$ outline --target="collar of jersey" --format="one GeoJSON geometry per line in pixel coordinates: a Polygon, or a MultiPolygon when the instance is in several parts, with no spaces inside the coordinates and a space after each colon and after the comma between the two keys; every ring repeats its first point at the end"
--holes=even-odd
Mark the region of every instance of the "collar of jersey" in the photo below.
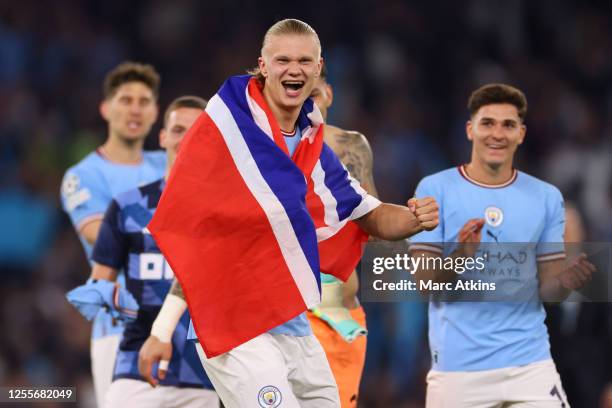
{"type": "Polygon", "coordinates": [[[480,182],[474,179],[469,176],[466,170],[466,165],[464,164],[459,166],[458,165],[458,170],[462,177],[464,177],[467,181],[480,187],[487,188],[503,188],[508,186],[512,184],[516,180],[518,175],[518,171],[514,168],[510,178],[506,181],[502,183],[498,184],[488,184],[480,182]]]}

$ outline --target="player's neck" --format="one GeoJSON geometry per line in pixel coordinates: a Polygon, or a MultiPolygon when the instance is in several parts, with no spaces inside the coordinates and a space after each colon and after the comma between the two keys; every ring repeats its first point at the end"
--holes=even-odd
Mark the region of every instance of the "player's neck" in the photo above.
{"type": "Polygon", "coordinates": [[[275,119],[276,119],[281,131],[287,133],[291,133],[295,129],[295,125],[297,121],[301,108],[301,106],[296,107],[288,110],[280,107],[273,102],[272,98],[268,96],[266,92],[266,88],[264,87],[263,95],[275,119]]]}
{"type": "Polygon", "coordinates": [[[117,163],[126,164],[131,164],[140,163],[142,160],[142,153],[144,141],[140,140],[132,142],[127,142],[115,137],[109,137],[107,141],[100,147],[100,152],[109,160],[117,163]]]}
{"type": "Polygon", "coordinates": [[[514,171],[512,167],[512,163],[505,163],[498,167],[493,167],[472,158],[472,161],[465,166],[465,170],[468,176],[477,182],[489,185],[497,185],[505,183],[513,177],[514,171]]]}

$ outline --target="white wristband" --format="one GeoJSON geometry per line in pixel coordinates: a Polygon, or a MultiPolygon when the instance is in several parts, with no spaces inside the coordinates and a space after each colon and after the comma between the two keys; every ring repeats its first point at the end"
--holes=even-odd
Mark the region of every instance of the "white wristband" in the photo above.
{"type": "Polygon", "coordinates": [[[181,317],[187,308],[187,304],[184,300],[177,296],[172,294],[168,294],[165,299],[161,309],[157,317],[152,326],[151,335],[157,337],[161,342],[170,343],[172,338],[173,333],[181,317]]]}

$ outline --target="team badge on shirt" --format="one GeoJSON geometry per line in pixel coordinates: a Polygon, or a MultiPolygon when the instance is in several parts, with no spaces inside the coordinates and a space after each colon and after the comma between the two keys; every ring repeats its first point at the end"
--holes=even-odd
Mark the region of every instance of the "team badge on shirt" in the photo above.
{"type": "Polygon", "coordinates": [[[502,210],[498,208],[493,206],[490,206],[485,209],[485,219],[488,225],[492,227],[497,227],[502,224],[503,220],[503,214],[502,210]]]}
{"type": "Polygon", "coordinates": [[[282,396],[280,391],[277,387],[273,386],[266,386],[259,391],[258,398],[259,405],[263,408],[275,408],[281,405],[282,400],[282,396]]]}

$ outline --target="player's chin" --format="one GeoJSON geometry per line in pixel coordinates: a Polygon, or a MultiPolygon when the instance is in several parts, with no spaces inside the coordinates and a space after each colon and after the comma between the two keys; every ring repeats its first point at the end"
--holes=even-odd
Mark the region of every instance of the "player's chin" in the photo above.
{"type": "Polygon", "coordinates": [[[146,138],[147,134],[148,134],[148,130],[146,131],[143,129],[133,130],[129,129],[125,131],[124,131],[122,135],[124,139],[131,141],[135,141],[140,140],[146,138]]]}
{"type": "Polygon", "coordinates": [[[496,168],[502,166],[507,160],[507,156],[506,154],[502,154],[496,153],[498,154],[490,154],[485,158],[485,162],[489,167],[496,168]]]}
{"type": "Polygon", "coordinates": [[[301,95],[297,97],[286,97],[282,98],[282,103],[285,108],[292,108],[301,107],[304,102],[305,102],[306,98],[301,95]]]}

